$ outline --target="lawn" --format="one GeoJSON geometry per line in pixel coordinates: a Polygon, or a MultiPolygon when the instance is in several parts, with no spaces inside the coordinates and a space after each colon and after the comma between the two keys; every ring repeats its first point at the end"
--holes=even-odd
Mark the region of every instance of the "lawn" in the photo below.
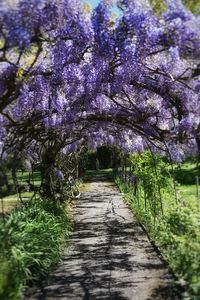
{"type": "MultiPolygon", "coordinates": [[[[17,204],[21,204],[20,203],[19,195],[18,194],[13,192],[14,191],[7,191],[3,190],[2,193],[1,201],[0,206],[0,213],[3,212],[10,212],[17,204]]],[[[18,182],[19,186],[25,185],[29,179],[29,173],[27,172],[18,172],[17,175],[18,182]]],[[[31,183],[37,188],[40,186],[41,182],[41,177],[40,172],[36,171],[31,176],[31,183]]],[[[28,200],[33,196],[34,192],[33,191],[27,192],[29,191],[24,191],[22,192],[21,193],[21,198],[23,201],[27,201],[28,200]]],[[[8,176],[9,184],[11,184],[13,183],[11,173],[9,173],[8,176]]]]}
{"type": "Polygon", "coordinates": [[[197,193],[196,178],[198,175],[200,179],[200,171],[197,167],[196,163],[195,163],[191,161],[188,161],[181,165],[182,166],[177,166],[174,171],[175,179],[177,181],[178,185],[177,189],[178,193],[178,196],[181,202],[182,200],[183,202],[191,205],[191,207],[197,208],[199,204],[200,207],[200,187],[198,187],[199,193],[198,200],[197,197],[197,193]]]}
{"type": "MultiPolygon", "coordinates": [[[[155,243],[170,266],[177,278],[177,284],[182,286],[184,292],[181,299],[188,300],[199,300],[200,290],[200,211],[197,204],[196,185],[196,176],[200,176],[199,170],[193,161],[187,161],[181,165],[174,165],[174,171],[178,202],[176,205],[173,183],[169,176],[162,171],[168,165],[163,165],[162,159],[157,166],[157,171],[158,177],[160,172],[160,181],[163,186],[161,190],[163,214],[161,210],[154,214],[154,208],[159,208],[159,192],[156,197],[157,187],[156,178],[150,175],[154,172],[151,162],[149,162],[147,154],[144,154],[143,159],[139,156],[136,170],[143,179],[148,178],[148,188],[144,194],[144,182],[140,179],[137,189],[137,194],[135,194],[133,188],[124,182],[119,177],[115,180],[119,188],[124,194],[124,198],[140,222],[144,225],[150,237],[155,243]],[[146,199],[147,191],[150,198],[146,199]],[[157,205],[153,206],[154,203],[157,205]]],[[[197,202],[200,203],[200,196],[197,202]]]]}
{"type": "MultiPolygon", "coordinates": [[[[178,198],[179,198],[181,202],[186,203],[185,202],[189,203],[190,202],[192,206],[196,208],[197,206],[197,201],[196,180],[196,176],[200,176],[200,172],[195,162],[189,161],[188,161],[184,163],[185,164],[175,166],[174,172],[175,178],[176,181],[178,185],[177,186],[178,198]]],[[[85,174],[85,178],[86,180],[91,178],[95,176],[103,176],[108,178],[109,179],[113,179],[113,171],[110,167],[110,169],[91,170],[87,170],[85,174]]],[[[198,202],[200,207],[200,186],[199,189],[199,198],[198,202]]],[[[126,169],[129,170],[129,168],[126,169]]]]}
{"type": "MultiPolygon", "coordinates": [[[[25,184],[29,179],[29,173],[26,171],[22,172],[17,172],[17,177],[19,184],[25,184]]],[[[39,186],[41,182],[41,176],[39,171],[35,171],[31,176],[31,184],[32,182],[35,186],[39,186]]],[[[8,175],[9,184],[10,183],[12,183],[12,177],[10,172],[8,175]]]]}
{"type": "Polygon", "coordinates": [[[113,169],[111,168],[107,169],[103,169],[95,170],[86,170],[86,172],[84,178],[85,180],[86,178],[86,180],[91,178],[94,177],[104,177],[108,179],[113,179],[113,169]]]}

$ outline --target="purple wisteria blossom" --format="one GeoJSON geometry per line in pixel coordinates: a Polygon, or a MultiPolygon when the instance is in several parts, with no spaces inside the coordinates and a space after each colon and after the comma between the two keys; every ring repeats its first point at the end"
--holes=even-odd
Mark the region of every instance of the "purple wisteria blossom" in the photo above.
{"type": "Polygon", "coordinates": [[[186,9],[181,0],[176,1],[166,0],[167,9],[161,16],[156,15],[148,0],[122,0],[118,2],[121,12],[117,19],[112,16],[112,1],[101,1],[97,8],[90,12],[85,9],[83,3],[78,0],[49,1],[45,0],[19,0],[10,6],[5,4],[0,5],[0,136],[1,149],[5,151],[32,151],[34,156],[34,149],[47,147],[54,150],[55,156],[62,151],[67,153],[77,149],[76,145],[87,143],[94,147],[104,144],[116,144],[126,152],[143,151],[147,144],[162,151],[171,151],[172,156],[180,161],[191,148],[191,143],[196,146],[194,152],[200,152],[200,18],[186,9]],[[38,146],[32,147],[33,143],[38,146]]]}

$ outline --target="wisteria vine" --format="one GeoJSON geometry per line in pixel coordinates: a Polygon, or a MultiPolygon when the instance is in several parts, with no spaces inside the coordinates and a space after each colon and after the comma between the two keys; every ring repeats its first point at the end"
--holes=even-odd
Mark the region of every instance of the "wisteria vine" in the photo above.
{"type": "Polygon", "coordinates": [[[166,9],[160,14],[156,14],[149,0],[118,0],[119,16],[113,16],[112,7],[114,1],[102,0],[95,10],[91,10],[79,0],[15,0],[9,7],[9,1],[2,2],[0,9],[0,152],[3,159],[10,153],[16,153],[30,159],[36,155],[40,160],[44,158],[44,148],[47,154],[51,149],[52,157],[49,164],[54,164],[56,155],[61,152],[67,153],[81,144],[89,144],[92,148],[104,143],[120,145],[125,152],[144,151],[146,144],[151,146],[153,151],[167,152],[174,160],[181,160],[188,154],[200,155],[200,16],[194,14],[183,5],[182,1],[165,0],[166,9]]]}

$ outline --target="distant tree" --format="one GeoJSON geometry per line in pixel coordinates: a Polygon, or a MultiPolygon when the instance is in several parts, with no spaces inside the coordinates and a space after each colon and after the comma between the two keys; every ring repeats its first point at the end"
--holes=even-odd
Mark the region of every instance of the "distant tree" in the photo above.
{"type": "Polygon", "coordinates": [[[100,169],[104,169],[109,168],[112,166],[112,152],[110,148],[106,146],[102,146],[97,149],[97,157],[99,161],[99,165],[100,169]]]}
{"type": "MultiPolygon", "coordinates": [[[[183,2],[188,9],[195,14],[200,14],[200,0],[183,0],[183,2]]],[[[165,0],[150,0],[150,2],[156,13],[160,14],[166,10],[167,9],[167,5],[165,0]]],[[[173,0],[175,1],[177,0],[173,0]]]]}

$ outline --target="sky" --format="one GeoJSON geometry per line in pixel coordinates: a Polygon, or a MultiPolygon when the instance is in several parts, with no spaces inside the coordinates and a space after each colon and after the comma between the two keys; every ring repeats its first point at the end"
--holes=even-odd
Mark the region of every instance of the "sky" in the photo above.
{"type": "Polygon", "coordinates": [[[88,0],[88,2],[90,2],[93,7],[97,6],[97,5],[99,2],[99,0],[88,0]]]}
{"type": "MultiPolygon", "coordinates": [[[[100,1],[101,0],[80,0],[87,3],[89,3],[93,6],[91,7],[96,7],[100,1]]],[[[113,8],[113,12],[117,14],[118,16],[119,12],[119,11],[117,7],[115,5],[113,8]]]]}

